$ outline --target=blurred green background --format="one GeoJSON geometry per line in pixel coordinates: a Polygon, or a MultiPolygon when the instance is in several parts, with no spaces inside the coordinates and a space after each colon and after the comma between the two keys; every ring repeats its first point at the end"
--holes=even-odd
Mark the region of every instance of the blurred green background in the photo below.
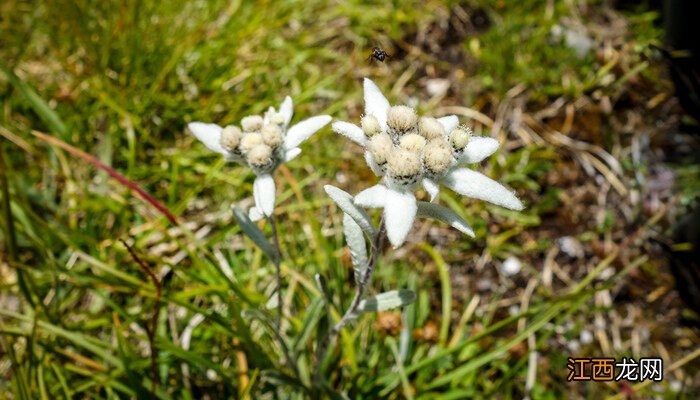
{"type": "Polygon", "coordinates": [[[332,398],[541,398],[626,396],[696,399],[700,391],[697,317],[677,297],[665,247],[670,227],[698,190],[697,166],[685,161],[697,146],[681,127],[689,121],[678,106],[661,54],[660,12],[651,5],[606,1],[397,1],[380,3],[353,1],[160,1],[4,0],[0,5],[0,138],[3,214],[0,224],[0,398],[332,398]],[[403,311],[364,316],[345,333],[315,380],[317,333],[328,321],[313,274],[326,276],[332,297],[331,312],[335,319],[347,306],[354,292],[351,263],[342,238],[342,214],[322,190],[329,182],[353,194],[377,182],[356,145],[324,128],[303,145],[303,154],[276,173],[286,316],[282,332],[297,367],[281,357],[280,344],[263,311],[273,288],[274,268],[241,232],[230,214],[231,204],[251,205],[253,175],[241,166],[227,165],[184,130],[191,120],[237,125],[242,117],[278,105],[288,94],[295,100],[295,122],[320,113],[358,123],[363,110],[361,78],[373,79],[393,103],[415,105],[426,115],[456,114],[478,134],[498,138],[502,148],[478,169],[516,191],[528,208],[519,214],[442,191],[439,202],[453,208],[475,228],[474,240],[433,221],[419,221],[403,248],[384,253],[371,290],[412,288],[419,299],[403,311]],[[664,357],[666,371],[662,383],[566,382],[569,356],[664,357]],[[87,153],[119,172],[166,206],[179,220],[175,226],[143,198],[83,158],[56,145],[56,139],[87,153]],[[375,45],[394,56],[386,64],[366,60],[375,45]],[[130,245],[143,266],[131,257],[121,239],[130,245]],[[502,268],[509,257],[518,270],[502,268]]]}

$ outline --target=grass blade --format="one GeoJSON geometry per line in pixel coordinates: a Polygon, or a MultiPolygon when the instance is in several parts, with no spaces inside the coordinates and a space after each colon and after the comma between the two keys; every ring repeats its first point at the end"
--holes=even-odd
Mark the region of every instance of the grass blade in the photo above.
{"type": "Polygon", "coordinates": [[[173,225],[179,225],[176,217],[161,203],[146,192],[133,182],[112,168],[104,164],[99,160],[91,155],[56,138],[46,134],[36,131],[32,131],[32,134],[45,141],[61,148],[75,156],[80,158],[96,167],[105,171],[111,176],[124,185],[138,193],[144,200],[152,205],[166,217],[173,225]]]}
{"type": "Polygon", "coordinates": [[[68,133],[66,126],[61,119],[35,91],[31,87],[31,86],[17,77],[15,73],[4,66],[5,65],[0,64],[0,71],[2,71],[10,82],[22,95],[30,104],[30,105],[50,130],[56,133],[62,138],[66,138],[68,133]]]}

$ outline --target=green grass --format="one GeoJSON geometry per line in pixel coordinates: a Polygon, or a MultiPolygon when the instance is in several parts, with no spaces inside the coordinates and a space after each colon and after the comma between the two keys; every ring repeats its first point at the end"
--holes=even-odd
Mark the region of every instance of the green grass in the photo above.
{"type": "MultiPolygon", "coordinates": [[[[321,364],[314,352],[327,329],[348,306],[354,291],[352,267],[345,261],[340,212],[322,190],[328,182],[353,193],[376,182],[355,146],[325,128],[304,145],[302,156],[287,165],[290,175],[277,171],[278,205],[286,318],[282,342],[273,326],[274,314],[266,309],[275,269],[236,224],[229,207],[251,199],[253,175],[240,166],[225,165],[184,130],[188,121],[212,121],[225,125],[278,104],[289,94],[295,100],[295,121],[323,112],[342,120],[359,121],[362,107],[361,77],[372,77],[394,102],[405,102],[410,91],[424,104],[429,103],[418,79],[434,74],[441,78],[461,69],[474,91],[456,87],[446,102],[485,110],[493,118],[499,102],[514,85],[524,84],[528,102],[542,106],[561,96],[571,100],[598,90],[612,96],[626,89],[623,71],[614,85],[602,84],[593,53],[579,60],[569,48],[549,45],[549,31],[558,18],[580,12],[568,2],[555,2],[552,16],[544,20],[546,1],[525,2],[522,7],[489,0],[482,6],[494,25],[483,33],[473,32],[456,46],[465,54],[465,65],[450,65],[435,55],[400,47],[413,33],[431,24],[456,3],[395,2],[373,5],[364,2],[126,1],[95,4],[81,0],[52,0],[39,4],[13,0],[3,2],[0,23],[0,122],[4,199],[9,208],[1,221],[3,251],[0,287],[0,366],[2,398],[148,398],[152,391],[159,398],[339,398],[460,398],[479,397],[523,398],[529,354],[515,350],[530,338],[550,364],[540,368],[530,396],[545,399],[585,393],[596,397],[620,392],[619,386],[600,384],[574,389],[564,381],[567,352],[551,343],[557,327],[594,316],[593,295],[625,277],[626,270],[594,285],[588,285],[611,260],[599,260],[574,283],[551,290],[537,286],[526,310],[510,316],[498,301],[512,296],[506,283],[480,298],[479,311],[459,323],[475,294],[453,286],[456,273],[478,281],[480,272],[472,267],[480,257],[486,257],[486,270],[495,270],[499,260],[514,254],[528,260],[543,259],[553,239],[531,236],[561,205],[558,188],[545,180],[564,157],[551,144],[504,146],[483,169],[520,193],[529,207],[520,214],[469,201],[445,190],[440,200],[468,219],[478,238],[471,241],[440,225],[439,242],[419,228],[401,254],[389,252],[382,258],[370,289],[375,292],[407,287],[417,292],[418,300],[405,309],[403,329],[397,338],[375,329],[375,315],[365,316],[345,330],[338,345],[321,364]],[[45,132],[92,155],[132,180],[179,217],[177,227],[135,193],[88,163],[32,135],[31,130],[45,132]],[[124,239],[157,275],[170,270],[160,292],[119,241],[124,239]],[[402,57],[385,65],[365,63],[370,48],[378,43],[402,57]],[[429,322],[437,322],[438,336],[434,342],[412,337],[429,322]],[[313,277],[318,273],[325,277],[331,304],[325,304],[313,277]],[[157,349],[155,385],[149,356],[151,339],[157,349]],[[392,92],[396,78],[410,70],[408,83],[392,92]],[[182,346],[184,331],[191,335],[190,346],[182,346]],[[336,183],[341,172],[348,183],[336,183]]],[[[652,13],[632,19],[631,39],[639,45],[629,59],[641,66],[648,45],[660,39],[652,13]]],[[[541,264],[531,264],[528,277],[541,280],[541,264]]]]}

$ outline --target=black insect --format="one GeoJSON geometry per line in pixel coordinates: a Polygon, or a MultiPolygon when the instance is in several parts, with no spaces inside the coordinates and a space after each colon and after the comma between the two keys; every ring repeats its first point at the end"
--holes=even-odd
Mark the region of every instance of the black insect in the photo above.
{"type": "Polygon", "coordinates": [[[380,62],[384,62],[386,58],[387,59],[391,59],[393,57],[380,48],[376,47],[374,47],[371,54],[368,56],[367,60],[372,63],[372,60],[376,60],[380,62]]]}

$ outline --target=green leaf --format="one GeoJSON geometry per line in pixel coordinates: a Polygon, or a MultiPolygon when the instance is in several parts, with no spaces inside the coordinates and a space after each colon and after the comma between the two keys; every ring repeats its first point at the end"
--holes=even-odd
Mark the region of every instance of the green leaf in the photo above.
{"type": "Polygon", "coordinates": [[[443,374],[431,382],[427,387],[431,389],[462,380],[466,375],[484,365],[500,357],[515,345],[527,339],[527,337],[540,329],[559,314],[563,309],[562,305],[560,304],[550,308],[531,321],[529,325],[522,331],[504,343],[499,345],[487,352],[471,359],[453,370],[443,374]]]}
{"type": "Polygon", "coordinates": [[[319,289],[325,300],[327,304],[329,304],[332,298],[328,286],[327,282],[324,276],[318,273],[313,277],[315,277],[315,281],[316,285],[319,289]]]}
{"type": "Polygon", "coordinates": [[[308,343],[313,334],[315,329],[323,315],[324,305],[325,300],[321,297],[317,297],[312,302],[305,317],[302,327],[294,340],[293,349],[295,353],[300,353],[308,343]]]}
{"type": "Polygon", "coordinates": [[[450,319],[452,308],[452,289],[448,267],[440,253],[431,246],[423,243],[422,248],[432,257],[436,264],[438,271],[441,285],[442,309],[441,320],[439,334],[439,343],[443,344],[446,342],[449,331],[450,319]]]}
{"type": "Polygon", "coordinates": [[[211,369],[224,379],[230,379],[234,378],[230,374],[230,369],[225,368],[220,364],[213,361],[201,353],[190,350],[186,350],[170,341],[163,338],[158,338],[157,343],[158,347],[163,351],[187,363],[192,367],[204,372],[208,369],[211,369]]]}
{"type": "Polygon", "coordinates": [[[361,301],[358,307],[358,313],[375,312],[388,310],[408,305],[415,301],[416,295],[412,290],[402,289],[382,293],[372,297],[370,297],[361,301]]]}
{"type": "Polygon", "coordinates": [[[264,252],[269,259],[273,260],[275,253],[273,247],[263,233],[254,222],[252,222],[246,213],[238,207],[232,207],[233,214],[244,233],[264,252]]]}
{"type": "Polygon", "coordinates": [[[368,267],[368,257],[364,234],[360,226],[346,213],[344,213],[343,225],[345,238],[351,252],[351,256],[354,269],[355,282],[359,284],[368,267]]]}
{"type": "Polygon", "coordinates": [[[374,237],[375,231],[371,220],[364,210],[356,206],[353,202],[353,196],[346,192],[338,188],[331,185],[325,185],[324,188],[326,192],[342,211],[349,215],[362,229],[369,237],[374,237]]]}

